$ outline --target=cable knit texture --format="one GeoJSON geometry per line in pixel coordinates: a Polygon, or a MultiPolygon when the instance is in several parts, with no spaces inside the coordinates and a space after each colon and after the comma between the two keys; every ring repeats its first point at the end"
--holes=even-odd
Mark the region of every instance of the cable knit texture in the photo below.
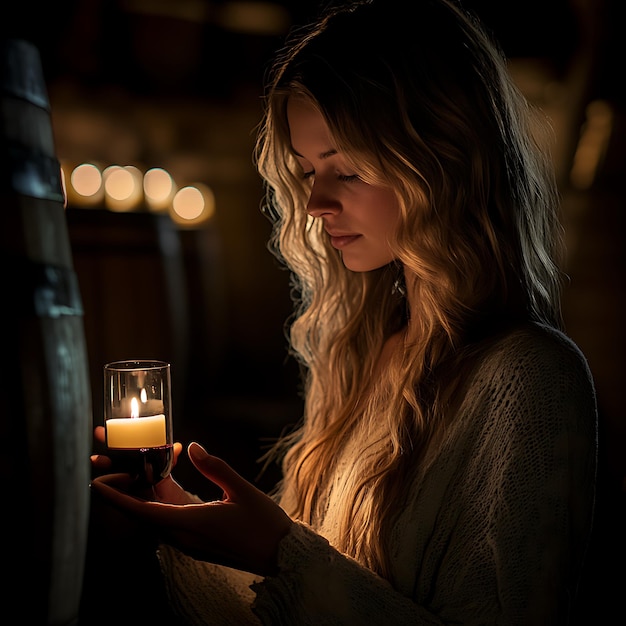
{"type": "MultiPolygon", "coordinates": [[[[412,486],[393,531],[389,547],[393,568],[392,583],[384,580],[359,563],[334,549],[339,501],[331,495],[326,516],[317,529],[297,522],[279,546],[279,575],[264,579],[194,560],[165,545],[159,549],[171,603],[188,624],[355,625],[440,624],[537,626],[567,624],[591,530],[597,453],[597,414],[594,388],[586,360],[576,346],[562,333],[540,325],[510,333],[494,346],[477,371],[442,448],[432,465],[412,486]]],[[[359,442],[355,440],[340,464],[347,471],[358,471],[359,442]]]]}

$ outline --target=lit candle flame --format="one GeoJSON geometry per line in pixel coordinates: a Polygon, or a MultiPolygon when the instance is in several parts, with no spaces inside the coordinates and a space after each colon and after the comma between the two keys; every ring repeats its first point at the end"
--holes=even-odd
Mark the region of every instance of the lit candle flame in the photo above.
{"type": "Polygon", "coordinates": [[[139,408],[137,399],[134,396],[131,400],[131,418],[135,418],[139,417],[139,408]]]}

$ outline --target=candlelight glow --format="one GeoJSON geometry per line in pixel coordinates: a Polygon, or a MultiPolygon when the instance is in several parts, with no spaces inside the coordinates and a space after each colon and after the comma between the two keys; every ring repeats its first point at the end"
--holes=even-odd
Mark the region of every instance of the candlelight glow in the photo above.
{"type": "Polygon", "coordinates": [[[92,197],[96,195],[102,186],[102,176],[99,170],[93,164],[83,163],[75,168],[71,174],[71,183],[75,191],[80,195],[86,197],[92,197]]]}
{"type": "Polygon", "coordinates": [[[170,174],[161,168],[152,168],[145,173],[143,180],[143,187],[146,201],[150,209],[156,211],[160,211],[167,210],[171,202],[176,190],[174,182],[170,174]]]}
{"type": "Polygon", "coordinates": [[[612,108],[607,102],[598,100],[590,103],[586,110],[586,120],[581,131],[570,174],[571,183],[575,188],[583,190],[591,188],[605,157],[611,137],[614,131],[614,117],[612,108]]]}
{"type": "Polygon", "coordinates": [[[67,202],[70,207],[103,207],[115,212],[148,211],[156,213],[168,213],[173,222],[178,226],[189,228],[201,226],[211,219],[216,210],[216,202],[214,192],[207,184],[197,183],[180,188],[170,173],[160,167],[153,167],[144,172],[134,165],[111,165],[104,167],[91,163],[82,163],[75,167],[66,162],[62,165],[61,170],[64,182],[67,181],[67,202]]]}
{"type": "Polygon", "coordinates": [[[195,184],[197,185],[184,187],[177,192],[173,199],[171,215],[173,221],[180,226],[194,226],[207,221],[211,218],[215,211],[215,198],[213,192],[208,186],[200,184],[195,184]]]}
{"type": "Polygon", "coordinates": [[[121,167],[116,165],[111,165],[103,172],[105,195],[105,202],[110,209],[115,211],[124,212],[131,210],[141,203],[143,189],[141,172],[134,166],[121,167]]]}
{"type": "Polygon", "coordinates": [[[92,163],[83,163],[73,166],[68,163],[62,163],[61,167],[67,200],[68,206],[90,207],[94,207],[102,203],[104,198],[104,189],[101,170],[98,166],[92,163]]]}

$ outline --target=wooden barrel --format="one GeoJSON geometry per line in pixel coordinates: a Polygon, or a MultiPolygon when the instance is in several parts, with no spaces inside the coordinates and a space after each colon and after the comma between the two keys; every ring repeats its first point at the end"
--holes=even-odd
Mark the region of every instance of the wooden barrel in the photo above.
{"type": "Polygon", "coordinates": [[[91,435],[91,398],[81,299],[74,270],[66,222],[60,167],[55,154],[48,97],[38,48],[30,41],[4,37],[0,42],[0,262],[2,281],[2,310],[0,377],[1,384],[0,417],[4,547],[3,552],[4,577],[2,592],[4,611],[18,615],[21,623],[64,625],[78,624],[88,526],[91,435]]]}

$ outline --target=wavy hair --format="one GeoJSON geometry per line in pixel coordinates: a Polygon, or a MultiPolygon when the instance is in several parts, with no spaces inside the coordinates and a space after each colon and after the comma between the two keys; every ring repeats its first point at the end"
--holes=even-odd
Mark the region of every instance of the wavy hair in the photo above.
{"type": "Polygon", "coordinates": [[[254,158],[267,190],[262,209],[274,220],[269,248],[292,273],[294,313],[286,325],[291,349],[303,370],[305,412],[299,428],[280,440],[272,453],[282,455],[283,480],[278,488],[295,496],[291,515],[314,525],[323,515],[330,489],[343,489],[338,547],[386,578],[391,578],[387,549],[395,508],[411,478],[431,459],[462,395],[462,384],[487,337],[508,326],[533,321],[561,327],[559,266],[562,240],[556,186],[546,139],[551,137],[546,122],[524,99],[509,76],[503,54],[475,18],[450,0],[422,0],[412,3],[410,19],[400,1],[366,0],[328,9],[318,22],[293,32],[271,68],[254,158]],[[321,220],[314,220],[305,212],[312,182],[305,180],[291,149],[286,110],[289,97],[307,97],[324,116],[337,150],[366,182],[393,187],[400,205],[401,222],[392,245],[396,260],[384,268],[362,273],[349,272],[325,234],[321,220]],[[404,347],[381,372],[375,369],[386,339],[405,327],[404,347]],[[330,482],[342,453],[356,440],[361,446],[339,485],[330,482]]]}

